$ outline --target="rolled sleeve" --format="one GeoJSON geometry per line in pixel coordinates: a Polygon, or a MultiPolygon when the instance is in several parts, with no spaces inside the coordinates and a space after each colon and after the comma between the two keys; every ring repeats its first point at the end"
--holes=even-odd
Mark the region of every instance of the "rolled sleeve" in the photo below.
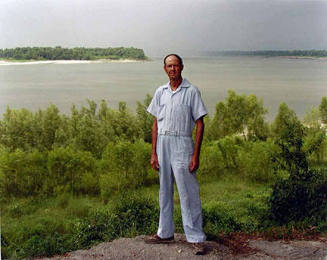
{"type": "Polygon", "coordinates": [[[208,112],[202,100],[200,92],[197,88],[193,96],[192,105],[192,116],[194,121],[195,121],[204,116],[208,114],[208,112]]]}

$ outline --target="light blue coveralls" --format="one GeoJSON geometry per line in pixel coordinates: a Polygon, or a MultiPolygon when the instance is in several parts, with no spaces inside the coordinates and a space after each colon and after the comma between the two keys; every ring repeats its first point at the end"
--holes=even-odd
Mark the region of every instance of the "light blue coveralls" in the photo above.
{"type": "Polygon", "coordinates": [[[202,215],[198,184],[196,180],[195,172],[190,173],[189,166],[193,152],[192,130],[195,125],[195,121],[201,117],[207,115],[207,110],[203,103],[199,90],[184,78],[180,86],[173,92],[169,83],[158,88],[147,110],[150,113],[157,118],[158,135],[156,148],[159,164],[159,176],[160,184],[159,197],[160,213],[159,226],[157,235],[162,238],[168,238],[174,236],[173,207],[173,193],[174,189],[173,185],[174,177],[175,179],[180,198],[183,226],[187,241],[193,243],[205,241],[205,235],[202,230],[202,215]]]}

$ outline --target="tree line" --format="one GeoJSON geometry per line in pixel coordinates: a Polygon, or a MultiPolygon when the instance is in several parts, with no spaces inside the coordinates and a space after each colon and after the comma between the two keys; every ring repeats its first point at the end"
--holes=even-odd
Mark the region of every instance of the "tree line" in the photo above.
{"type": "Polygon", "coordinates": [[[147,59],[142,49],[131,47],[127,48],[123,47],[110,48],[86,48],[82,47],[68,48],[63,48],[58,46],[56,47],[20,47],[8,49],[0,49],[0,58],[4,59],[25,60],[85,60],[108,59],[130,59],[143,60],[147,59]]]}
{"type": "Polygon", "coordinates": [[[208,55],[212,56],[265,56],[269,57],[280,56],[289,56],[310,57],[327,57],[327,50],[316,50],[312,49],[314,50],[266,50],[244,51],[239,50],[227,51],[212,51],[207,53],[208,55]]]}

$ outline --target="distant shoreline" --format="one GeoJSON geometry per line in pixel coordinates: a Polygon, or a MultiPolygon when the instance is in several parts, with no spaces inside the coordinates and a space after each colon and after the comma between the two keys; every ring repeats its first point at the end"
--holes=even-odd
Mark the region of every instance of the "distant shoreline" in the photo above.
{"type": "Polygon", "coordinates": [[[287,58],[290,59],[310,59],[317,60],[315,59],[322,60],[327,60],[327,57],[310,56],[268,56],[268,58],[273,57],[287,58]]]}
{"type": "Polygon", "coordinates": [[[80,64],[101,63],[122,63],[143,62],[148,60],[125,59],[107,59],[87,60],[23,60],[25,61],[20,60],[16,60],[0,59],[0,66],[3,65],[27,65],[48,64],[80,64]]]}

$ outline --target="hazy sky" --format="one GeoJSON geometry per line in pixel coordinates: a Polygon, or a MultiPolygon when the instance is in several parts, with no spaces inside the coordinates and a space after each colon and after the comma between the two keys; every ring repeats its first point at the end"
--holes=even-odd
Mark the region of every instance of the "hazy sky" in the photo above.
{"type": "Polygon", "coordinates": [[[327,1],[281,0],[196,0],[59,0],[0,0],[0,48],[8,48],[22,46],[58,46],[67,47],[84,46],[89,47],[132,46],[143,48],[148,56],[160,56],[169,52],[177,52],[183,55],[211,50],[234,50],[291,49],[327,49],[327,1]]]}

